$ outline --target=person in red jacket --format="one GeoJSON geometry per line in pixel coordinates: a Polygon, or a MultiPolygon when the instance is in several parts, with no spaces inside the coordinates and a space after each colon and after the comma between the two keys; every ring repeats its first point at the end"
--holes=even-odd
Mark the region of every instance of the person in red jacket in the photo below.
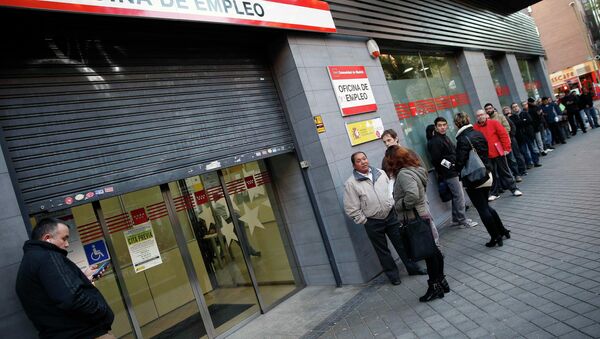
{"type": "Polygon", "coordinates": [[[488,114],[482,109],[478,109],[476,113],[477,124],[472,127],[482,133],[486,138],[488,145],[488,156],[492,166],[493,184],[488,200],[493,201],[497,199],[503,189],[507,189],[511,191],[514,196],[521,196],[522,192],[517,188],[515,180],[509,168],[506,157],[511,151],[511,143],[510,138],[505,128],[497,120],[488,119],[488,114]]]}

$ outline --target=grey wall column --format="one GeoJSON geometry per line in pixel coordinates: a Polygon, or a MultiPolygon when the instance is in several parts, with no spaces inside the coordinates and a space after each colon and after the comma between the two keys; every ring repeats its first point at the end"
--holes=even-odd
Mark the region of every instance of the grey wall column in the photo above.
{"type": "MultiPolygon", "coordinates": [[[[280,85],[284,102],[297,142],[297,146],[305,159],[310,161],[310,166],[307,170],[314,184],[321,215],[331,241],[331,245],[344,283],[361,283],[369,280],[382,270],[362,225],[356,225],[345,216],[343,210],[343,186],[346,179],[351,175],[352,167],[350,160],[351,153],[360,150],[367,153],[373,166],[380,167],[385,149],[380,140],[353,147],[351,147],[344,123],[381,117],[385,128],[401,129],[379,60],[373,59],[368,54],[365,38],[345,38],[306,33],[289,33],[285,46],[281,48],[275,66],[275,75],[280,85]],[[342,118],[326,67],[332,65],[365,65],[378,108],[376,112],[342,118]],[[325,133],[317,134],[313,119],[317,115],[321,115],[326,129],[325,133]]],[[[307,245],[295,245],[300,260],[307,245]]]]}
{"type": "Polygon", "coordinates": [[[525,88],[521,73],[519,69],[517,60],[515,55],[511,53],[504,55],[498,59],[500,64],[501,70],[508,84],[511,96],[513,102],[521,103],[521,102],[526,100],[528,96],[525,88]]]}
{"type": "Polygon", "coordinates": [[[0,306],[0,332],[10,337],[17,337],[22,339],[31,338],[37,338],[37,332],[23,311],[15,291],[15,282],[17,273],[22,256],[22,247],[28,236],[17,198],[7,166],[4,155],[4,151],[0,149],[0,195],[0,238],[0,306]]]}
{"type": "Polygon", "coordinates": [[[471,100],[471,106],[473,110],[481,108],[487,103],[492,103],[496,108],[500,109],[500,104],[487,63],[485,59],[485,55],[481,52],[463,50],[458,57],[458,64],[464,84],[471,100]]]}
{"type": "Polygon", "coordinates": [[[539,56],[534,59],[536,78],[540,80],[541,83],[540,94],[542,96],[552,97],[553,93],[552,86],[544,57],[543,56],[539,56]]]}

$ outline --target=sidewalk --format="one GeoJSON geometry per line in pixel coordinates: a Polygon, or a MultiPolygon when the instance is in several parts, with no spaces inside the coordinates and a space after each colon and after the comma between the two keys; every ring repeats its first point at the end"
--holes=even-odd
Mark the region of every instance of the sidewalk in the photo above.
{"type": "MultiPolygon", "coordinates": [[[[600,194],[600,128],[568,139],[568,144],[556,147],[555,151],[542,158],[543,167],[532,169],[519,186],[524,193],[523,197],[515,197],[505,194],[492,204],[512,233],[512,239],[504,241],[504,247],[486,248],[483,244],[490,239],[482,225],[469,229],[444,228],[441,237],[446,266],[445,271],[452,290],[445,298],[427,303],[420,303],[417,298],[426,291],[426,277],[414,277],[402,276],[402,285],[393,286],[380,276],[357,292],[349,289],[357,287],[341,287],[347,301],[304,334],[303,338],[504,338],[549,338],[556,337],[575,338],[600,337],[600,212],[598,205],[600,194]]],[[[279,316],[282,309],[293,307],[290,299],[235,333],[236,338],[298,338],[298,332],[288,332],[292,325],[279,316]],[[263,330],[248,332],[250,328],[263,330]]],[[[300,307],[293,312],[297,318],[318,313],[320,303],[316,300],[314,307],[300,307]]],[[[480,221],[473,209],[468,212],[472,218],[480,221]]]]}

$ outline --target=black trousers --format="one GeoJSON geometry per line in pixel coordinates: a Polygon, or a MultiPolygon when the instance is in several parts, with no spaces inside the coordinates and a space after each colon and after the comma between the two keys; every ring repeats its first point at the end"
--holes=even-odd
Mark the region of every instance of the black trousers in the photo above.
{"type": "Polygon", "coordinates": [[[576,112],[578,113],[567,113],[568,115],[568,119],[571,129],[571,135],[575,135],[577,131],[577,124],[578,124],[583,132],[587,132],[582,118],[580,112],[576,112]]]}
{"type": "Polygon", "coordinates": [[[553,141],[556,144],[565,142],[565,140],[559,128],[559,126],[558,122],[554,122],[549,124],[549,128],[551,132],[553,141]]]}
{"type": "Polygon", "coordinates": [[[400,224],[393,209],[385,219],[369,219],[364,226],[368,236],[373,246],[385,273],[390,280],[399,280],[399,274],[398,269],[388,247],[386,236],[387,235],[406,268],[408,273],[416,272],[421,269],[418,264],[407,257],[402,241],[400,231],[400,224]]]}
{"type": "Polygon", "coordinates": [[[437,281],[441,280],[444,276],[444,260],[443,256],[441,252],[438,247],[437,252],[434,256],[425,259],[428,275],[430,281],[437,281]]]}
{"type": "Polygon", "coordinates": [[[494,195],[498,195],[502,190],[507,189],[512,192],[517,189],[516,185],[515,180],[509,168],[506,156],[500,156],[498,157],[489,159],[492,166],[493,182],[491,192],[494,195]]]}
{"type": "Polygon", "coordinates": [[[472,203],[475,207],[488,233],[493,240],[506,232],[506,230],[497,212],[493,208],[489,206],[488,200],[489,190],[488,186],[483,188],[469,189],[465,189],[472,203]]]}

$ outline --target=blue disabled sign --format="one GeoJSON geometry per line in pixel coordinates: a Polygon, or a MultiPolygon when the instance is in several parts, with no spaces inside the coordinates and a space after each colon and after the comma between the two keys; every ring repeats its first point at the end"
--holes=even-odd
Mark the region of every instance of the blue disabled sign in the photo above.
{"type": "Polygon", "coordinates": [[[109,255],[105,241],[101,239],[91,243],[84,245],[84,249],[89,266],[90,265],[96,264],[110,259],[110,255],[109,255]]]}

